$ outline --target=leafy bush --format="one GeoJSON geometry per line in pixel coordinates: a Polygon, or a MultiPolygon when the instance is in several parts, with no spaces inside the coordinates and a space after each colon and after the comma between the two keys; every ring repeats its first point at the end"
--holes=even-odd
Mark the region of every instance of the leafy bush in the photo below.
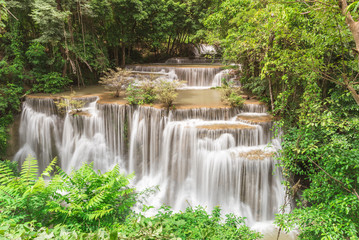
{"type": "Polygon", "coordinates": [[[48,203],[50,212],[57,213],[57,219],[56,223],[64,223],[72,227],[86,231],[91,231],[105,226],[109,227],[114,224],[123,222],[131,212],[131,207],[136,203],[135,198],[134,189],[129,187],[129,180],[134,175],[125,176],[121,173],[118,164],[110,171],[103,174],[96,172],[93,168],[93,163],[90,164],[84,164],[79,170],[73,171],[70,175],[66,175],[64,172],[60,171],[61,178],[65,181],[65,189],[66,193],[56,196],[56,201],[52,201],[48,203]]]}
{"type": "Polygon", "coordinates": [[[61,97],[58,101],[55,101],[55,104],[59,113],[62,115],[64,115],[65,114],[67,110],[73,110],[70,112],[75,113],[81,112],[81,108],[83,108],[85,104],[85,102],[77,99],[75,97],[76,92],[74,91],[69,95],[71,96],[65,96],[61,97]]]}
{"type": "Polygon", "coordinates": [[[126,96],[127,94],[126,100],[127,100],[129,104],[134,105],[140,105],[144,104],[143,96],[142,98],[143,93],[142,89],[133,84],[131,84],[127,87],[126,92],[126,96]]]}
{"type": "Polygon", "coordinates": [[[181,81],[175,80],[171,80],[164,78],[160,78],[157,82],[154,91],[156,94],[156,98],[168,108],[172,106],[173,102],[177,97],[178,96],[177,89],[184,85],[181,81]]]}
{"type": "Polygon", "coordinates": [[[226,215],[225,222],[221,217],[220,208],[215,208],[212,212],[212,214],[208,214],[203,207],[195,207],[197,208],[188,207],[184,212],[174,213],[168,206],[163,206],[159,211],[157,215],[153,217],[145,217],[140,214],[128,220],[125,224],[120,226],[119,231],[119,238],[142,239],[257,239],[261,238],[261,234],[253,231],[245,225],[244,220],[231,214],[226,215]]]}
{"type": "Polygon", "coordinates": [[[23,88],[19,87],[14,84],[9,84],[5,85],[0,85],[0,159],[4,157],[6,153],[8,136],[8,125],[12,123],[13,119],[13,114],[19,111],[21,102],[20,101],[20,97],[23,92],[23,88]]]}
{"type": "Polygon", "coordinates": [[[221,101],[231,106],[232,107],[242,107],[245,101],[240,94],[241,93],[241,89],[238,87],[233,86],[233,84],[225,84],[221,89],[221,101]]]}
{"type": "Polygon", "coordinates": [[[129,182],[129,178],[121,174],[118,166],[116,166],[109,172],[102,174],[93,170],[93,164],[85,164],[78,170],[74,171],[68,175],[59,168],[57,168],[58,173],[54,174],[49,182],[45,182],[45,177],[49,177],[51,172],[55,169],[56,160],[55,158],[42,174],[38,178],[38,169],[37,160],[30,156],[23,163],[20,177],[16,176],[8,164],[0,161],[0,220],[5,221],[11,221],[17,223],[24,223],[34,221],[41,226],[46,226],[60,224],[68,224],[69,228],[80,229],[84,231],[91,231],[105,226],[109,227],[113,224],[123,222],[131,211],[131,207],[135,204],[135,198],[134,189],[128,187],[129,182]]]}
{"type": "Polygon", "coordinates": [[[15,222],[26,222],[34,220],[43,223],[48,223],[50,219],[43,217],[48,214],[48,210],[46,204],[54,194],[58,188],[54,188],[53,184],[45,185],[44,176],[48,175],[52,170],[57,160],[54,160],[38,179],[38,171],[37,160],[30,156],[24,161],[20,174],[20,178],[16,176],[7,163],[0,162],[0,218],[2,221],[10,219],[15,222]]]}
{"type": "MultiPolygon", "coordinates": [[[[0,87],[0,116],[3,117],[9,114],[14,113],[18,111],[21,103],[20,100],[20,95],[22,94],[23,88],[15,85],[16,84],[9,84],[1,86],[0,87]]],[[[4,121],[0,122],[3,123],[3,122],[4,121]]],[[[9,124],[9,123],[10,122],[6,123],[9,124]]]]}
{"type": "Polygon", "coordinates": [[[47,60],[48,60],[45,50],[44,46],[38,42],[35,42],[31,43],[28,49],[25,53],[26,57],[31,66],[32,70],[32,72],[35,76],[36,77],[41,76],[41,75],[46,73],[47,60]]]}
{"type": "Polygon", "coordinates": [[[155,78],[150,76],[150,80],[146,78],[138,82],[138,84],[130,84],[126,91],[127,98],[126,99],[129,103],[130,104],[142,105],[143,104],[150,104],[154,102],[156,98],[155,89],[155,78]]]}
{"type": "Polygon", "coordinates": [[[149,79],[142,80],[139,84],[139,87],[142,91],[142,95],[144,103],[148,104],[153,103],[156,99],[155,89],[156,83],[156,77],[151,75],[149,79]]]}
{"type": "Polygon", "coordinates": [[[131,71],[125,70],[127,69],[116,68],[115,70],[111,69],[107,72],[105,72],[103,78],[102,76],[99,82],[99,83],[105,86],[106,89],[115,92],[115,97],[119,97],[121,92],[127,89],[127,88],[132,80],[133,80],[131,71]]]}
{"type": "Polygon", "coordinates": [[[63,91],[65,87],[66,87],[73,81],[66,77],[62,77],[60,73],[56,72],[52,72],[47,74],[43,75],[37,79],[35,84],[34,85],[32,90],[35,92],[53,93],[57,93],[63,91]]]}
{"type": "Polygon", "coordinates": [[[37,226],[35,222],[30,222],[23,224],[16,224],[4,223],[0,225],[0,238],[15,239],[19,238],[28,239],[79,239],[225,239],[252,240],[262,238],[261,234],[251,230],[245,224],[243,219],[230,214],[226,215],[226,220],[222,220],[219,208],[214,209],[212,214],[208,214],[202,207],[191,208],[187,208],[185,212],[173,213],[170,208],[164,206],[159,211],[157,215],[153,217],[146,217],[141,214],[136,214],[130,217],[122,224],[118,225],[114,225],[109,228],[100,228],[90,232],[86,232],[79,230],[72,230],[66,225],[56,225],[52,228],[37,226]]]}

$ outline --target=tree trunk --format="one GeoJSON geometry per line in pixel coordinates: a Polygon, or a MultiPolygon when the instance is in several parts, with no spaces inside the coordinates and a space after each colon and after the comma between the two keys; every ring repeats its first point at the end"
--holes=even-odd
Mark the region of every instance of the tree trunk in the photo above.
{"type": "Polygon", "coordinates": [[[170,55],[174,54],[173,53],[173,51],[177,38],[177,36],[176,36],[173,41],[172,46],[170,51],[170,55]]]}
{"type": "Polygon", "coordinates": [[[117,68],[119,65],[119,59],[118,50],[118,46],[115,46],[114,49],[114,54],[115,64],[117,68]]]}
{"type": "Polygon", "coordinates": [[[126,61],[125,60],[126,55],[125,48],[125,43],[123,42],[121,42],[122,59],[121,60],[121,67],[124,68],[125,66],[126,61]]]}
{"type": "Polygon", "coordinates": [[[346,18],[346,22],[353,36],[356,46],[356,52],[359,53],[359,22],[355,22],[350,12],[347,10],[348,4],[346,0],[339,0],[339,7],[341,8],[342,16],[343,14],[346,18]]]}
{"type": "MultiPolygon", "coordinates": [[[[347,9],[348,5],[347,1],[345,0],[339,0],[339,6],[341,9],[342,15],[346,17],[346,21],[354,39],[356,47],[355,51],[358,55],[358,61],[359,59],[359,22],[355,22],[351,14],[347,9]]],[[[352,96],[358,105],[359,105],[359,96],[357,92],[347,78],[344,82],[346,87],[350,92],[352,96]]]]}
{"type": "Polygon", "coordinates": [[[352,96],[358,105],[359,105],[359,96],[355,89],[354,90],[353,86],[349,85],[347,85],[347,88],[350,92],[352,96]]]}
{"type": "Polygon", "coordinates": [[[272,84],[270,76],[269,78],[269,88],[270,96],[271,104],[272,114],[274,111],[274,102],[272,88],[272,84]]]}
{"type": "Polygon", "coordinates": [[[169,56],[170,51],[169,53],[170,49],[171,37],[170,35],[169,37],[167,47],[167,53],[169,56]]]}

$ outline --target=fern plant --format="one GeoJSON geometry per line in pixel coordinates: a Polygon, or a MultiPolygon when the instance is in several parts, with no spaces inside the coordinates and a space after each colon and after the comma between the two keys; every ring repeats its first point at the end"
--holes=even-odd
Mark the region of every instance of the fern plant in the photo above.
{"type": "Polygon", "coordinates": [[[65,191],[62,195],[58,195],[56,200],[48,203],[50,210],[58,215],[60,222],[64,223],[77,229],[81,229],[85,231],[92,231],[101,227],[109,226],[115,223],[123,222],[127,216],[131,211],[131,207],[136,203],[134,189],[129,187],[129,180],[132,176],[126,176],[121,173],[118,164],[110,171],[103,174],[100,171],[96,172],[93,168],[93,163],[89,164],[85,164],[79,169],[68,175],[58,168],[58,172],[64,182],[65,191]]]}
{"type": "Polygon", "coordinates": [[[34,220],[40,223],[46,224],[50,219],[45,217],[48,213],[48,210],[46,204],[57,189],[48,189],[45,183],[44,176],[49,176],[57,160],[56,158],[52,161],[47,169],[38,178],[38,167],[37,160],[30,155],[29,155],[24,162],[21,169],[20,176],[16,176],[11,168],[4,162],[0,162],[0,210],[1,214],[0,216],[1,220],[6,220],[11,219],[17,222],[21,221],[22,222],[30,221],[34,220]]]}
{"type": "Polygon", "coordinates": [[[136,195],[133,188],[128,187],[130,179],[133,175],[127,176],[121,174],[119,166],[116,165],[112,170],[103,174],[96,172],[93,168],[93,164],[84,164],[80,169],[67,174],[56,166],[57,158],[54,159],[41,175],[38,175],[38,167],[37,160],[29,155],[24,162],[21,169],[20,176],[16,176],[6,162],[0,162],[0,221],[12,220],[16,223],[23,223],[32,221],[36,222],[39,226],[45,226],[61,224],[67,224],[70,228],[79,229],[86,231],[93,231],[101,227],[108,227],[115,223],[122,223],[131,212],[131,208],[136,202],[136,195]],[[56,172],[51,177],[50,174],[56,170],[56,172]],[[49,177],[49,181],[44,179],[49,177]]]}

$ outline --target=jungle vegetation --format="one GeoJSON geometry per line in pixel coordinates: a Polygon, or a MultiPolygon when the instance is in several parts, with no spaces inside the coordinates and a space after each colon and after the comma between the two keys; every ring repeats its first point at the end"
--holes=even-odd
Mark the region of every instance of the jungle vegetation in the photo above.
{"type": "MultiPolygon", "coordinates": [[[[158,61],[177,55],[188,55],[188,46],[192,43],[205,42],[219,47],[224,62],[241,64],[242,68],[240,79],[243,88],[258,96],[270,107],[272,114],[278,116],[283,130],[283,149],[281,153],[281,166],[287,178],[287,192],[295,201],[296,208],[290,213],[277,215],[276,224],[284,231],[297,227],[300,231],[300,239],[357,239],[359,235],[359,189],[359,132],[358,61],[359,46],[358,1],[338,0],[297,0],[222,0],[187,0],[24,0],[0,0],[0,155],[5,158],[8,126],[19,109],[21,96],[31,92],[56,92],[72,84],[79,86],[98,82],[105,70],[131,63],[158,61]]],[[[153,227],[163,225],[163,218],[177,220],[182,218],[166,209],[153,220],[142,220],[128,225],[124,232],[133,227],[143,234],[138,224],[143,224],[145,230],[155,234],[153,227]]],[[[200,209],[191,209],[182,216],[192,218],[197,213],[213,223],[210,231],[216,231],[220,228],[237,224],[238,220],[231,218],[233,222],[222,224],[215,223],[218,212],[208,216],[200,209]]],[[[19,225],[5,225],[18,231],[44,226],[27,221],[37,220],[35,215],[17,215],[14,208],[11,216],[16,216],[19,225]]],[[[71,231],[80,216],[74,216],[74,221],[67,219],[66,231],[71,231]]],[[[50,234],[56,231],[61,232],[61,226],[50,231],[43,228],[35,229],[50,234]]],[[[30,182],[45,188],[40,180],[30,182]]],[[[32,195],[27,190],[22,189],[19,194],[32,195]]],[[[126,218],[115,215],[118,220],[126,218]]],[[[61,219],[60,209],[56,214],[61,219]]],[[[171,229],[166,234],[175,234],[171,229]]],[[[99,231],[92,234],[106,234],[99,231]]],[[[83,232],[89,229],[76,229],[83,232]]]]}

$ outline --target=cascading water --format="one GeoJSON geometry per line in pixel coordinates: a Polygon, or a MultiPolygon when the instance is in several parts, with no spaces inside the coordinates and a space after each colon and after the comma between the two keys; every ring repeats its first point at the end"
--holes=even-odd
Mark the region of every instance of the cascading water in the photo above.
{"type": "MultiPolygon", "coordinates": [[[[69,112],[63,117],[59,116],[55,105],[52,99],[28,97],[23,105],[20,129],[21,147],[13,160],[22,162],[28,153],[39,159],[40,169],[44,169],[54,156],[58,156],[62,168],[68,172],[86,162],[94,162],[95,168],[105,172],[117,163],[129,173],[135,172],[136,177],[134,185],[141,189],[158,185],[160,190],[149,200],[149,204],[157,206],[168,204],[176,210],[184,210],[188,205],[195,206],[200,204],[210,210],[219,204],[224,211],[247,217],[249,224],[273,220],[284,200],[284,190],[281,184],[282,177],[281,172],[276,166],[273,156],[280,145],[279,139],[275,139],[271,130],[274,126],[264,104],[244,104],[243,108],[188,108],[169,111],[152,107],[111,104],[98,104],[98,98],[83,98],[86,104],[82,111],[76,114],[69,112]]],[[[221,68],[206,68],[205,77],[201,78],[195,67],[171,70],[188,77],[188,82],[195,82],[199,85],[205,82],[210,85],[216,74],[220,74],[221,68]]],[[[160,68],[142,67],[135,70],[154,72],[160,68]]]]}
{"type": "MultiPolygon", "coordinates": [[[[280,182],[281,176],[271,156],[275,149],[267,146],[274,136],[267,125],[272,123],[253,124],[236,118],[246,114],[235,108],[207,108],[172,110],[167,114],[166,110],[147,107],[136,107],[112,104],[97,104],[97,100],[91,102],[83,110],[85,114],[68,114],[62,119],[56,115],[56,108],[51,99],[27,98],[23,110],[20,130],[22,146],[15,158],[18,162],[28,154],[32,154],[39,159],[43,169],[54,156],[58,155],[65,172],[80,166],[82,162],[94,162],[95,168],[105,171],[117,163],[131,172],[135,172],[140,186],[146,181],[146,187],[159,184],[161,191],[156,197],[159,203],[165,203],[172,206],[177,210],[185,208],[188,204],[206,206],[210,209],[220,204],[225,212],[233,212],[247,217],[250,222],[270,220],[278,210],[284,196],[280,182]]],[[[265,110],[264,105],[256,105],[256,110],[253,105],[242,109],[253,109],[260,113],[265,110]]]]}
{"type": "Polygon", "coordinates": [[[135,66],[129,66],[129,68],[135,71],[143,72],[164,73],[171,74],[171,78],[181,80],[186,82],[188,87],[210,87],[221,86],[221,79],[224,78],[229,79],[228,72],[228,70],[222,70],[220,66],[211,66],[213,65],[205,66],[207,65],[201,66],[190,66],[192,67],[184,66],[181,67],[168,65],[169,66],[153,65],[139,65],[135,66]]]}
{"type": "Polygon", "coordinates": [[[175,58],[171,58],[169,59],[164,63],[169,64],[206,64],[217,63],[217,64],[221,62],[221,60],[216,58],[194,57],[196,58],[176,57],[175,58]]]}

